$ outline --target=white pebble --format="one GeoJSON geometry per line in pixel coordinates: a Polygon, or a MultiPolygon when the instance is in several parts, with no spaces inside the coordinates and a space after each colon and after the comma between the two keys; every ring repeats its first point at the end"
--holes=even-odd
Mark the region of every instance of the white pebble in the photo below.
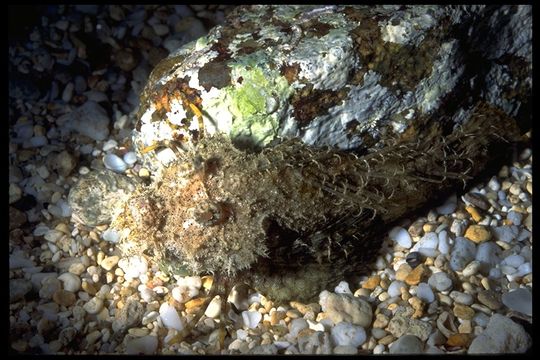
{"type": "Polygon", "coordinates": [[[294,319],[290,322],[289,329],[289,335],[291,338],[295,338],[298,334],[301,331],[309,327],[309,324],[305,319],[301,318],[296,318],[298,319],[294,319]]]}
{"type": "Polygon", "coordinates": [[[406,248],[410,248],[412,245],[412,240],[407,230],[401,227],[394,227],[389,233],[389,235],[390,239],[397,243],[400,246],[406,248]]]}
{"type": "MultiPolygon", "coordinates": [[[[249,328],[256,328],[262,318],[262,314],[260,312],[256,311],[243,311],[242,313],[242,317],[244,325],[249,328]]],[[[306,326],[307,328],[307,324],[306,322],[306,326]]]]}
{"type": "Polygon", "coordinates": [[[170,163],[176,160],[177,158],[176,154],[170,148],[166,148],[162,150],[157,152],[156,155],[157,159],[164,165],[166,166],[170,163]]]}
{"type": "Polygon", "coordinates": [[[141,275],[146,273],[148,269],[148,265],[147,261],[144,257],[136,255],[137,256],[132,256],[127,258],[123,258],[118,262],[118,266],[124,273],[124,278],[128,280],[139,278],[141,275]]]}
{"type": "Polygon", "coordinates": [[[202,280],[200,276],[187,276],[185,277],[180,277],[177,282],[177,285],[190,287],[198,289],[202,286],[202,280]]]}
{"type": "Polygon", "coordinates": [[[102,239],[108,242],[115,243],[117,243],[120,239],[120,233],[113,229],[110,228],[108,229],[102,233],[102,239]]]}
{"type": "Polygon", "coordinates": [[[428,284],[424,283],[419,283],[416,292],[416,296],[421,300],[427,303],[431,303],[435,300],[435,296],[431,288],[428,284]]]}
{"type": "Polygon", "coordinates": [[[247,340],[246,339],[248,335],[247,331],[243,329],[238,329],[236,332],[237,339],[243,340],[247,340]]]}
{"type": "Polygon", "coordinates": [[[108,139],[103,145],[102,150],[105,152],[115,149],[118,145],[117,141],[113,139],[108,139]]]}
{"type": "Polygon", "coordinates": [[[163,303],[160,307],[159,314],[164,326],[169,329],[175,329],[181,332],[184,328],[184,324],[177,311],[175,308],[167,303],[163,303]]]}
{"type": "Polygon", "coordinates": [[[339,346],[348,346],[357,347],[363,344],[366,340],[366,334],[364,328],[357,326],[351,324],[346,322],[340,322],[331,329],[331,336],[334,343],[339,346]]]}
{"type": "Polygon", "coordinates": [[[221,311],[221,304],[222,306],[221,297],[218,295],[212,299],[204,313],[207,317],[213,318],[217,318],[220,315],[221,311]]]}
{"type": "Polygon", "coordinates": [[[382,344],[377,344],[373,349],[373,354],[382,354],[384,352],[385,348],[386,347],[382,344]]]}
{"type": "Polygon", "coordinates": [[[152,311],[143,316],[142,321],[142,325],[145,326],[150,323],[157,319],[159,317],[159,313],[156,311],[152,311]]]}
{"type": "Polygon", "coordinates": [[[154,300],[155,292],[151,289],[149,288],[145,285],[140,285],[139,288],[140,295],[142,300],[148,303],[149,303],[154,300]]]}
{"type": "Polygon", "coordinates": [[[114,154],[108,154],[103,157],[103,162],[106,168],[107,168],[116,172],[121,173],[122,173],[127,169],[127,165],[121,158],[114,154]]]}
{"type": "Polygon", "coordinates": [[[312,321],[308,319],[307,322],[309,324],[309,328],[315,331],[320,331],[324,332],[325,330],[325,328],[323,324],[321,323],[317,323],[312,321]]]}
{"type": "Polygon", "coordinates": [[[178,286],[172,289],[171,294],[172,297],[177,301],[181,303],[185,303],[186,302],[192,298],[198,295],[199,291],[198,288],[185,286],[186,285],[181,285],[183,286],[178,286]]]}
{"type": "Polygon", "coordinates": [[[495,176],[491,178],[487,185],[488,185],[489,188],[494,191],[499,191],[500,189],[500,184],[497,178],[495,176]]]}
{"type": "Polygon", "coordinates": [[[352,295],[349,285],[346,281],[341,281],[335,288],[335,293],[346,294],[350,294],[352,295]]]}
{"type": "Polygon", "coordinates": [[[142,355],[140,354],[149,355],[153,354],[156,352],[158,345],[158,338],[155,336],[148,335],[143,337],[135,338],[131,339],[126,342],[126,348],[125,353],[129,355],[142,355]]]}
{"type": "Polygon", "coordinates": [[[128,152],[123,156],[123,160],[126,164],[131,165],[135,164],[137,161],[137,157],[135,153],[136,152],[131,151],[129,152],[128,152]]]}
{"type": "Polygon", "coordinates": [[[475,260],[472,260],[462,271],[462,275],[465,277],[469,277],[476,274],[478,271],[481,265],[479,261],[475,260]]]}
{"type": "Polygon", "coordinates": [[[63,286],[64,290],[76,293],[81,287],[81,281],[79,277],[69,272],[66,272],[58,277],[58,281],[59,279],[63,284],[63,286]]]}

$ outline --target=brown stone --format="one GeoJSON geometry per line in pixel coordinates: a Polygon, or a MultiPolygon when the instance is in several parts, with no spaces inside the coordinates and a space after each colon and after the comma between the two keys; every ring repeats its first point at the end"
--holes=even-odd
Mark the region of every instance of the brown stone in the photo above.
{"type": "Polygon", "coordinates": [[[362,288],[371,290],[375,289],[380,282],[380,276],[378,275],[374,275],[367,279],[365,283],[363,285],[362,283],[362,288]]]}
{"type": "Polygon", "coordinates": [[[302,315],[306,315],[306,314],[311,312],[313,313],[317,313],[321,311],[321,307],[319,304],[315,303],[305,304],[295,301],[291,301],[290,304],[291,307],[299,311],[302,315]]]}
{"type": "Polygon", "coordinates": [[[27,221],[27,217],[25,213],[19,210],[14,207],[10,206],[9,209],[9,230],[12,230],[21,226],[27,221]]]}
{"type": "Polygon", "coordinates": [[[418,220],[409,226],[408,231],[411,236],[422,236],[423,234],[423,228],[424,222],[419,220],[418,220]]]}
{"type": "Polygon", "coordinates": [[[185,303],[186,312],[190,313],[190,310],[198,310],[204,303],[207,299],[207,297],[200,297],[202,298],[198,298],[190,300],[185,303]]]}
{"type": "Polygon", "coordinates": [[[468,347],[470,344],[472,339],[470,334],[461,333],[457,333],[450,336],[447,341],[446,345],[450,347],[468,347]]]}
{"type": "Polygon", "coordinates": [[[53,301],[58,304],[67,307],[72,305],[76,302],[76,298],[75,294],[69,291],[63,290],[57,290],[53,295],[53,301]]]}
{"type": "Polygon", "coordinates": [[[94,286],[86,281],[83,281],[81,286],[83,290],[89,294],[90,295],[95,295],[97,291],[94,286]]]}
{"type": "Polygon", "coordinates": [[[454,315],[461,319],[466,320],[470,320],[474,317],[475,313],[473,309],[468,306],[456,303],[453,310],[454,315]]]}
{"type": "Polygon", "coordinates": [[[464,236],[474,242],[478,244],[487,241],[491,238],[491,234],[489,230],[485,227],[480,225],[470,225],[467,229],[464,236]]]}
{"type": "Polygon", "coordinates": [[[502,307],[502,303],[500,302],[499,297],[495,292],[488,290],[482,290],[484,291],[480,291],[477,295],[478,301],[486,306],[492,310],[497,310],[501,308],[502,307]]]}
{"type": "Polygon", "coordinates": [[[422,281],[427,272],[427,268],[422,264],[421,264],[411,271],[406,277],[404,281],[409,285],[416,285],[422,281]]]}
{"type": "Polygon", "coordinates": [[[459,326],[458,329],[459,333],[465,334],[469,334],[472,333],[472,321],[470,320],[462,320],[462,322],[459,326]]]}
{"type": "Polygon", "coordinates": [[[297,338],[300,338],[306,336],[310,336],[316,331],[314,330],[309,328],[305,328],[298,332],[297,338]]]}
{"type": "Polygon", "coordinates": [[[415,311],[411,317],[414,318],[419,318],[423,316],[424,312],[425,304],[422,300],[415,296],[411,297],[408,301],[409,303],[415,311]]]}
{"type": "Polygon", "coordinates": [[[282,311],[274,311],[270,316],[270,323],[271,325],[275,325],[279,324],[280,320],[285,319],[286,315],[286,313],[282,311]]]}
{"type": "Polygon", "coordinates": [[[393,335],[389,334],[379,340],[378,343],[383,345],[387,345],[391,343],[395,340],[395,337],[393,335]]]}
{"type": "Polygon", "coordinates": [[[396,272],[396,280],[404,281],[407,276],[408,276],[412,269],[411,266],[406,263],[403,263],[398,269],[396,272]]]}
{"type": "Polygon", "coordinates": [[[387,316],[385,314],[381,313],[380,313],[376,315],[376,318],[374,322],[373,323],[373,328],[381,328],[381,329],[385,328],[388,324],[389,320],[387,316]]]}
{"type": "Polygon", "coordinates": [[[465,210],[470,214],[474,221],[478,223],[479,222],[483,219],[483,217],[475,207],[471,206],[466,206],[465,210]]]}
{"type": "Polygon", "coordinates": [[[432,223],[427,223],[423,225],[423,229],[424,233],[433,232],[435,231],[438,226],[438,224],[432,223]]]}

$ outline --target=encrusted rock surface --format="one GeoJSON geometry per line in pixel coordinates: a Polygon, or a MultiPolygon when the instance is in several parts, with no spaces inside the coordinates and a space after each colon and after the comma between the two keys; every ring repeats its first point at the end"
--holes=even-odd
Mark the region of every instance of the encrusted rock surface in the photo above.
{"type": "Polygon", "coordinates": [[[254,5],[237,7],[222,25],[211,30],[208,35],[175,50],[154,69],[142,94],[139,118],[133,140],[148,165],[155,168],[173,161],[176,156],[170,149],[188,147],[203,136],[218,132],[228,133],[238,147],[262,147],[282,138],[297,137],[309,145],[330,145],[344,149],[367,148],[384,145],[384,140],[393,133],[412,138],[419,132],[414,121],[420,118],[430,118],[442,123],[459,124],[466,120],[477,101],[483,100],[501,108],[510,115],[528,118],[529,97],[532,81],[531,6],[335,6],[254,5]],[[485,36],[494,32],[502,36],[485,36]]]}

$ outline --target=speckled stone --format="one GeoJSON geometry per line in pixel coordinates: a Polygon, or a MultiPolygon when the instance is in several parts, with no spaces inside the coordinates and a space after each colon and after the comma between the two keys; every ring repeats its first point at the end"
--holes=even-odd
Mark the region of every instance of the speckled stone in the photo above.
{"type": "Polygon", "coordinates": [[[426,267],[422,264],[413,269],[406,277],[404,280],[408,285],[416,285],[421,282],[426,275],[428,271],[426,267]]]}
{"type": "Polygon", "coordinates": [[[453,311],[454,315],[461,319],[467,320],[471,320],[474,316],[475,315],[475,311],[471,308],[465,305],[460,304],[456,303],[454,306],[453,311]]]}
{"type": "Polygon", "coordinates": [[[112,219],[113,213],[123,201],[128,196],[135,190],[135,181],[131,178],[117,174],[112,171],[106,170],[96,170],[82,176],[79,180],[71,189],[68,198],[69,204],[72,210],[74,218],[88,226],[94,226],[109,223],[112,219]]]}
{"type": "Polygon", "coordinates": [[[467,229],[464,236],[468,239],[476,243],[477,244],[482,243],[489,240],[491,238],[491,234],[489,230],[485,227],[481,225],[470,225],[467,229]]]}
{"type": "Polygon", "coordinates": [[[502,304],[500,300],[500,296],[496,293],[492,291],[488,290],[481,290],[477,295],[478,301],[483,304],[485,305],[492,310],[497,310],[501,308],[502,304]]]}

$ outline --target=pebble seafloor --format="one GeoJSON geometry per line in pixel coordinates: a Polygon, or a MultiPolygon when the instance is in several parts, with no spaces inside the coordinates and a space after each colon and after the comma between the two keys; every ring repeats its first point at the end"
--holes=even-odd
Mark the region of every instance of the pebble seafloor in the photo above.
{"type": "Polygon", "coordinates": [[[107,238],[106,227],[85,228],[72,221],[66,195],[79,176],[95,168],[104,168],[103,158],[123,168],[125,175],[144,178],[150,175],[137,161],[129,146],[129,132],[135,118],[139,92],[153,66],[171,50],[206,33],[208,26],[222,21],[224,8],[212,6],[105,6],[79,5],[44,7],[34,26],[10,40],[9,55],[10,82],[9,217],[10,351],[19,353],[66,354],[128,353],[133,354],[356,354],[524,352],[533,344],[529,332],[532,317],[532,152],[529,148],[518,154],[514,163],[504,166],[486,183],[477,185],[461,198],[452,197],[423,216],[408,220],[390,230],[371,273],[358,283],[341,282],[336,288],[321,292],[318,303],[302,304],[293,300],[285,306],[276,306],[262,294],[234,292],[229,297],[241,313],[227,313],[228,333],[221,325],[222,297],[213,298],[192,334],[186,334],[187,323],[202,306],[213,281],[210,276],[168,277],[149,259],[139,256],[124,258],[107,238]],[[89,131],[88,116],[94,120],[89,131]]]}

